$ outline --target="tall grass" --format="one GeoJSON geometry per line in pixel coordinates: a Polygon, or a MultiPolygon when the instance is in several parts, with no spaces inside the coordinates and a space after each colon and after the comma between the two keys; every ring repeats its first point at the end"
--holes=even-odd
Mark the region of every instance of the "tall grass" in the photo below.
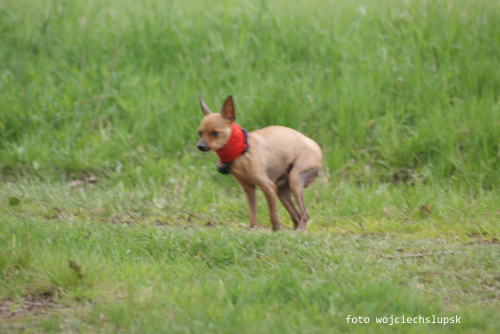
{"type": "Polygon", "coordinates": [[[326,167],[332,175],[367,181],[431,181],[448,178],[480,188],[492,188],[500,182],[500,22],[500,2],[486,0],[430,1],[222,1],[53,1],[5,0],[0,6],[0,173],[10,175],[63,173],[66,177],[91,172],[115,176],[122,175],[137,181],[139,169],[158,179],[164,177],[164,170],[208,163],[194,149],[196,129],[201,117],[197,97],[200,93],[212,109],[217,109],[225,96],[231,94],[236,97],[238,123],[249,130],[275,124],[292,127],[317,140],[324,150],[326,167]]]}

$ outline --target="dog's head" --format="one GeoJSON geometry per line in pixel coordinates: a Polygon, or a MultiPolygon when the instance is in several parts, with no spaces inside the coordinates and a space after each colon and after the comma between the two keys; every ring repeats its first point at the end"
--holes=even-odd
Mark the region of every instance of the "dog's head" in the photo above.
{"type": "Polygon", "coordinates": [[[232,96],[228,96],[223,105],[221,113],[212,113],[208,108],[200,97],[201,108],[204,115],[198,131],[198,135],[200,138],[197,148],[203,152],[207,152],[211,150],[220,150],[225,146],[230,136],[232,123],[235,119],[234,107],[233,103],[232,96]]]}

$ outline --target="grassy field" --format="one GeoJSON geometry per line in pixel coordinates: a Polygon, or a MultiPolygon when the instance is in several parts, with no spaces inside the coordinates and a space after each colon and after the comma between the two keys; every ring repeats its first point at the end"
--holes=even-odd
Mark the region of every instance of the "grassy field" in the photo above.
{"type": "Polygon", "coordinates": [[[191,155],[201,114],[198,103],[199,93],[214,110],[229,93],[236,97],[238,122],[249,130],[272,124],[290,126],[311,136],[322,145],[327,166],[332,172],[362,181],[407,178],[408,170],[418,179],[449,178],[475,186],[493,187],[500,182],[499,134],[500,130],[500,22],[500,5],[493,1],[326,1],[219,2],[215,4],[192,1],[143,1],[140,6],[134,1],[7,1],[0,6],[0,29],[2,41],[0,52],[0,149],[2,174],[36,173],[41,176],[56,173],[69,177],[88,171],[106,173],[117,170],[135,180],[138,166],[146,173],[160,179],[174,161],[180,165],[199,164],[199,154],[191,155]]]}
{"type": "MultiPolygon", "coordinates": [[[[0,210],[8,213],[0,218],[0,290],[3,301],[0,307],[1,325],[8,331],[59,332],[211,332],[215,333],[296,332],[427,332],[494,333],[498,331],[500,264],[498,196],[489,192],[474,198],[467,192],[443,192],[443,187],[414,186],[407,188],[388,185],[365,189],[343,184],[333,186],[326,182],[315,184],[307,197],[313,219],[306,233],[296,233],[291,229],[272,234],[268,221],[264,201],[260,199],[259,218],[265,229],[247,230],[245,199],[235,184],[218,185],[207,172],[191,175],[185,172],[186,182],[158,185],[153,181],[132,187],[124,184],[68,187],[65,183],[47,185],[34,181],[20,181],[3,185],[0,197],[20,200],[15,206],[3,201],[0,210]],[[390,326],[375,323],[375,317],[390,316],[461,317],[461,324],[403,324],[390,326]],[[370,324],[347,324],[347,315],[370,317],[370,324]],[[198,192],[199,183],[210,186],[205,193],[198,192]]],[[[289,228],[292,224],[282,208],[279,215],[289,228]]]]}
{"type": "MultiPolygon", "coordinates": [[[[0,3],[0,301],[0,332],[148,332],[244,333],[427,332],[500,333],[500,195],[500,3],[486,0],[428,1],[207,1],[55,0],[51,1],[5,0],[0,3]],[[264,229],[247,230],[246,201],[236,182],[215,172],[216,156],[195,151],[196,130],[201,118],[198,94],[214,111],[230,93],[235,97],[238,124],[249,130],[275,124],[293,127],[317,141],[325,152],[321,176],[305,195],[312,222],[301,235],[287,229],[271,234],[264,199],[259,194],[258,219],[264,229]],[[461,317],[461,324],[377,324],[375,317],[461,317]],[[347,316],[370,318],[370,324],[347,323],[347,316]]],[[[280,208],[281,225],[293,226],[285,211],[280,208]]]]}

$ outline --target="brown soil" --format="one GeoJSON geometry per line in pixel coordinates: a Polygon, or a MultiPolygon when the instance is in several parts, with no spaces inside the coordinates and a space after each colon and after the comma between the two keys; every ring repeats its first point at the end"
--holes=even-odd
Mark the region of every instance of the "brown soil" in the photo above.
{"type": "Polygon", "coordinates": [[[28,316],[37,316],[63,310],[67,308],[54,300],[52,296],[34,296],[30,295],[19,300],[13,300],[9,299],[0,301],[0,319],[5,319],[7,320],[15,318],[20,318],[28,316]]]}

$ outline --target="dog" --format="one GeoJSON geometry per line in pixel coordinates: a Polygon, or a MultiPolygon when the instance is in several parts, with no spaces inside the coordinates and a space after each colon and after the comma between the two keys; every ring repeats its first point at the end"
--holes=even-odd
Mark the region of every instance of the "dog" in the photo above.
{"type": "Polygon", "coordinates": [[[290,215],[296,230],[305,230],[309,218],[304,202],[303,191],[318,177],[322,158],[322,150],[316,142],[293,129],[281,126],[271,126],[253,131],[248,133],[235,123],[235,112],[232,96],[227,96],[220,113],[212,113],[200,97],[201,108],[204,115],[198,130],[199,141],[196,148],[203,152],[214,151],[219,157],[216,169],[221,173],[232,175],[244,191],[248,205],[248,215],[251,229],[257,227],[256,214],[256,187],[260,188],[264,193],[268,205],[271,224],[274,231],[280,230],[280,226],[277,215],[276,196],[290,215]],[[291,193],[294,195],[298,210],[292,201],[291,193]]]}

